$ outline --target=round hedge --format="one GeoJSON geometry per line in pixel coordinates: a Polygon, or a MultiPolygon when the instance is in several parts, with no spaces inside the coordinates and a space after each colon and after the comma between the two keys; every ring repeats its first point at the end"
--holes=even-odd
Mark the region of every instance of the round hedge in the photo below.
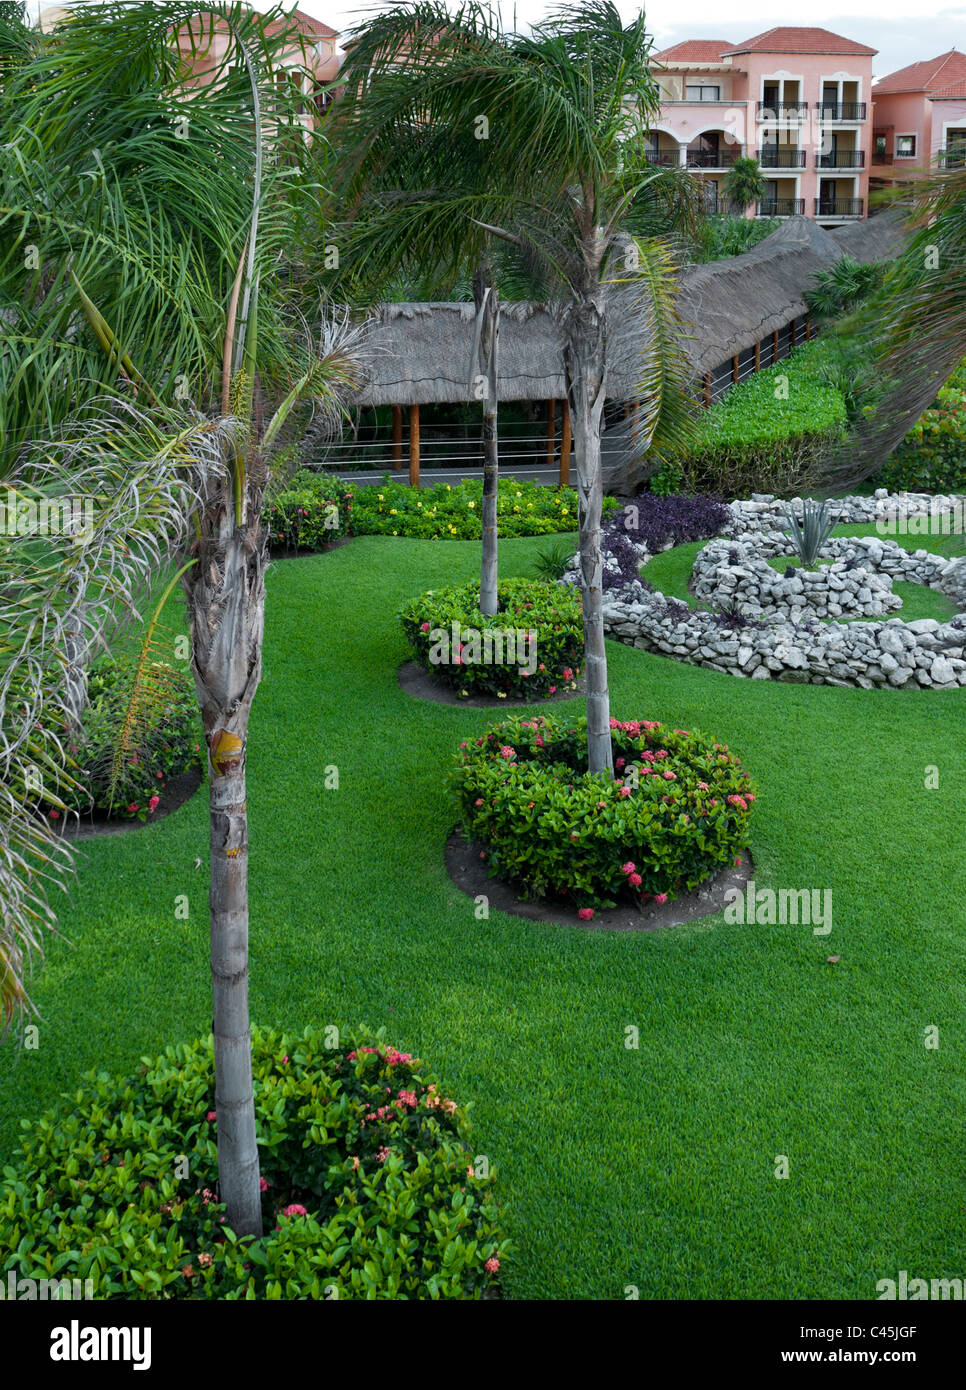
{"type": "Polygon", "coordinates": [[[95,1299],[305,1299],[360,1298],[473,1299],[491,1295],[507,1245],[499,1231],[492,1192],[493,1176],[475,1177],[464,1115],[416,1059],[385,1044],[381,1034],[348,1050],[327,1047],[327,1030],[306,1030],[301,1037],[254,1029],[253,1067],[266,1234],[258,1240],[236,1241],[219,1203],[212,1040],[168,1048],[125,1078],[92,1072],[83,1086],[35,1123],[24,1122],[23,1156],[0,1180],[0,1277],[93,1280],[95,1299]]]}
{"type": "Polygon", "coordinates": [[[669,728],[656,721],[611,722],[616,777],[587,773],[586,719],[569,725],[543,716],[521,716],[491,727],[478,739],[461,744],[454,778],[466,835],[482,844],[493,874],[517,886],[527,896],[564,900],[587,912],[653,896],[660,901],[695,888],[734,861],[735,854],[747,845],[754,792],[748,775],[727,747],[698,732],[669,728]]]}
{"type": "MultiPolygon", "coordinates": [[[[427,592],[411,600],[399,615],[418,662],[463,698],[484,694],[530,701],[575,688],[582,669],[584,652],[581,601],[577,587],[519,578],[498,581],[498,613],[487,617],[479,611],[480,587],[478,582],[427,592]],[[516,647],[513,663],[485,661],[487,633],[536,633],[522,654],[516,647]]],[[[490,656],[506,655],[506,646],[501,650],[491,640],[490,656]]]]}

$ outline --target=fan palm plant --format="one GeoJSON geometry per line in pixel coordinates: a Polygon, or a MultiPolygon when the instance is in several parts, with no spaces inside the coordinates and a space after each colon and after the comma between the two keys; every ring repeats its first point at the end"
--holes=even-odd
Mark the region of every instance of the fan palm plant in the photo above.
{"type": "MultiPolygon", "coordinates": [[[[565,340],[564,374],[575,440],[587,686],[589,767],[592,772],[612,772],[606,656],[603,638],[601,532],[602,485],[600,436],[607,383],[607,307],[609,282],[643,270],[644,297],[660,281],[663,296],[648,301],[662,321],[671,268],[667,248],[634,235],[636,223],[663,174],[647,167],[648,123],[659,107],[659,92],[648,61],[651,46],[642,15],[626,27],[611,0],[561,7],[530,34],[507,32],[491,7],[468,2],[453,12],[433,0],[416,0],[372,20],[356,33],[340,80],[347,94],[334,116],[333,141],[343,154],[337,191],[355,215],[343,264],[354,295],[388,265],[426,262],[452,271],[480,261],[491,237],[508,244],[541,268],[552,289],[565,340]],[[421,153],[415,165],[396,159],[413,144],[421,153]],[[407,61],[393,59],[403,44],[407,61]]],[[[641,388],[648,402],[640,444],[684,434],[687,415],[678,387],[683,366],[675,334],[654,337],[641,388]]]]}
{"type": "Polygon", "coordinates": [[[210,936],[220,1192],[237,1235],[261,1232],[261,1209],[249,1042],[246,764],[249,711],[260,679],[264,608],[265,537],[259,524],[264,490],[307,400],[334,414],[354,372],[356,334],[344,317],[326,321],[315,339],[301,333],[281,291],[293,270],[293,219],[311,184],[283,155],[284,134],[297,114],[289,88],[273,82],[273,60],[293,40],[277,16],[212,5],[203,22],[219,17],[230,35],[227,50],[205,85],[191,87],[171,36],[192,22],[190,4],[86,9],[24,59],[0,93],[0,144],[4,145],[0,290],[12,332],[2,340],[2,387],[22,387],[20,401],[7,402],[9,486],[23,496],[80,493],[95,503],[88,534],[18,538],[0,545],[0,895],[0,989],[8,1018],[27,1007],[23,971],[54,917],[46,891],[69,867],[69,852],[37,814],[72,774],[65,744],[84,699],[84,670],[94,637],[137,606],[138,591],[172,565],[181,571],[189,606],[191,659],[209,757],[210,837],[210,936]],[[38,252],[34,275],[16,271],[28,243],[38,252]],[[272,131],[271,159],[262,158],[265,125],[272,131]]]}

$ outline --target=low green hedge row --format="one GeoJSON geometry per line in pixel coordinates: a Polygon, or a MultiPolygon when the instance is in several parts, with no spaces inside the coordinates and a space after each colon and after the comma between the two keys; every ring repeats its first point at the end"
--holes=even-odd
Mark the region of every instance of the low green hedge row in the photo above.
{"type": "Polygon", "coordinates": [[[788,358],[751,376],[732,388],[701,417],[698,443],[681,463],[683,490],[693,493],[713,491],[731,497],[746,497],[755,491],[789,495],[813,481],[813,472],[824,449],[843,436],[847,420],[846,404],[839,389],[804,369],[801,354],[808,351],[809,344],[788,358]]]}
{"type": "MultiPolygon", "coordinates": [[[[379,484],[359,486],[304,469],[266,504],[263,519],[273,550],[318,550],[347,535],[379,534],[427,539],[481,539],[482,482],[477,480],[419,488],[393,481],[387,474],[379,484]]],[[[577,531],[578,499],[574,489],[545,487],[504,477],[498,484],[497,511],[499,535],[504,538],[577,531]]],[[[605,518],[618,508],[616,499],[605,498],[603,510],[605,518]]]]}
{"type": "Polygon", "coordinates": [[[463,698],[484,694],[529,701],[574,688],[582,669],[584,652],[581,599],[575,586],[518,578],[498,581],[498,614],[484,616],[479,609],[480,587],[478,582],[430,591],[411,600],[400,613],[401,623],[418,662],[463,698]]]}
{"type": "Polygon", "coordinates": [[[733,861],[748,842],[750,813],[755,796],[749,777],[729,748],[696,731],[669,728],[656,721],[611,721],[616,776],[587,773],[586,719],[568,725],[541,715],[516,717],[491,727],[479,738],[461,743],[454,778],[465,834],[481,843],[493,874],[517,886],[528,896],[565,900],[591,916],[594,910],[651,895],[660,901],[698,886],[733,861]]]}
{"type": "Polygon", "coordinates": [[[92,1280],[94,1299],[473,1299],[492,1295],[507,1249],[493,1200],[494,1170],[470,1152],[465,1114],[416,1059],[387,1045],[380,1034],[347,1049],[329,1045],[325,1029],[308,1029],[300,1036],[253,1029],[253,1065],[265,1232],[258,1240],[236,1240],[219,1201],[212,1040],[168,1048],[123,1078],[93,1073],[55,1109],[24,1125],[23,1156],[0,1179],[0,1279],[92,1280]]]}

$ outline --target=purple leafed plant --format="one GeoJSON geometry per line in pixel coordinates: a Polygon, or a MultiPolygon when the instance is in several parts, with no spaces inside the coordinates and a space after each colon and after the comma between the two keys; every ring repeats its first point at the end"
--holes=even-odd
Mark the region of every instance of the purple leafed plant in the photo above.
{"type": "Polygon", "coordinates": [[[644,542],[653,555],[669,542],[675,545],[709,538],[721,532],[731,521],[730,511],[719,497],[701,494],[692,496],[681,494],[661,495],[643,492],[630,501],[616,517],[608,532],[621,531],[635,541],[644,542]]]}

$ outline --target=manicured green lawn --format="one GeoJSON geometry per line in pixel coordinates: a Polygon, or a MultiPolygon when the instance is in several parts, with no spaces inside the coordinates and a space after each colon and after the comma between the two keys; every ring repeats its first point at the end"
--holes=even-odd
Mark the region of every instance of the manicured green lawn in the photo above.
{"type": "MultiPolygon", "coordinates": [[[[966,1012],[966,912],[962,887],[966,693],[855,690],[744,681],[609,644],[613,713],[711,731],[738,752],[758,783],[753,846],[758,886],[832,889],[834,922],[829,937],[802,926],[733,926],[718,917],[658,933],[614,934],[550,927],[495,913],[482,922],[443,871],[443,845],[455,818],[443,778],[456,745],[486,723],[487,712],[416,702],[399,690],[395,670],[408,654],[394,614],[411,593],[474,575],[479,545],[371,537],[321,556],[283,562],[270,574],[264,684],[254,704],[250,749],[252,1007],[255,1018],[279,1025],[385,1025],[393,1042],[430,1060],[450,1093],[472,1103],[476,1149],[495,1164],[517,1257],[503,1269],[508,1297],[621,1298],[631,1284],[645,1297],[873,1298],[878,1278],[962,1276],[966,1238],[963,1023],[966,1012]],[[776,1155],[787,1155],[791,1177],[775,1180],[776,1155]],[[939,1050],[924,1048],[927,1026],[939,1026],[939,1050]],[[339,767],[339,790],[324,789],[328,765],[339,767]],[[639,1028],[639,1050],[624,1047],[628,1026],[639,1028]],[[927,767],[939,768],[939,789],[926,789],[927,767]]],[[[90,843],[63,929],[33,990],[43,1016],[37,1052],[0,1051],[0,1162],[12,1154],[19,1118],[32,1118],[89,1067],[129,1070],[140,1055],[208,1028],[206,809],[203,794],[159,825],[90,843]],[[190,920],[174,919],[175,895],[190,895],[190,920]]],[[[503,573],[523,573],[545,539],[504,542],[503,573]]]]}

